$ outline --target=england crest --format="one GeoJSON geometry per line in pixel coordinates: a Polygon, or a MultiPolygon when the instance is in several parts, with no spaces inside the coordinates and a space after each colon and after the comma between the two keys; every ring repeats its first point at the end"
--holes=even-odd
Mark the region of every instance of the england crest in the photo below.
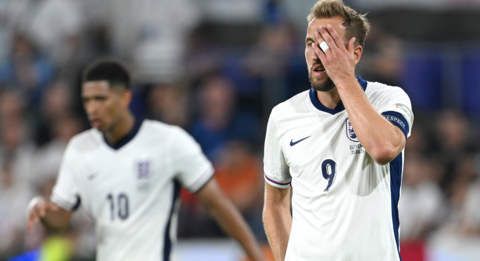
{"type": "Polygon", "coordinates": [[[143,160],[145,161],[137,161],[135,165],[136,165],[135,168],[137,178],[141,180],[144,180],[149,178],[151,174],[151,162],[147,160],[143,160]]]}
{"type": "Polygon", "coordinates": [[[356,135],[354,130],[352,124],[348,118],[346,121],[346,134],[347,136],[350,140],[355,142],[359,142],[357,135],[356,135]]]}

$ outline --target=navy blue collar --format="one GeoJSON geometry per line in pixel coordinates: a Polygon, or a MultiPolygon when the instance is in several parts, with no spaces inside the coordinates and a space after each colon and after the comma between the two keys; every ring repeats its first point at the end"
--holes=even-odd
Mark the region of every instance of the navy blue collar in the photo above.
{"type": "Polygon", "coordinates": [[[115,150],[118,150],[129,142],[135,137],[139,130],[143,122],[143,119],[139,118],[135,118],[135,123],[132,130],[131,130],[129,134],[128,134],[117,142],[116,144],[110,144],[104,134],[103,136],[105,143],[110,147],[115,150]]]}
{"type": "MultiPolygon", "coordinates": [[[[318,99],[316,95],[316,92],[312,87],[309,92],[310,99],[313,105],[319,110],[333,115],[344,110],[345,110],[345,108],[342,102],[341,100],[334,109],[332,109],[328,108],[321,103],[318,99]]],[[[364,91],[366,90],[367,86],[367,81],[363,80],[361,77],[357,76],[357,79],[364,91]]]]}

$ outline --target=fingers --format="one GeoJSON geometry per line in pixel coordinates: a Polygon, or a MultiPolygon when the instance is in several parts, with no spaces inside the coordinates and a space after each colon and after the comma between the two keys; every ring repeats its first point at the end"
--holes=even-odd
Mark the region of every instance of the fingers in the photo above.
{"type": "Polygon", "coordinates": [[[337,47],[340,48],[345,46],[344,41],[339,35],[333,27],[329,24],[327,24],[326,29],[330,35],[333,39],[333,40],[336,44],[337,47]]]}
{"type": "Polygon", "coordinates": [[[61,209],[55,204],[51,203],[47,203],[47,210],[52,211],[58,211],[61,209]]]}
{"type": "Polygon", "coordinates": [[[348,52],[353,54],[354,52],[355,43],[356,39],[355,37],[351,37],[353,38],[349,40],[347,48],[348,52]]]}
{"type": "MultiPolygon", "coordinates": [[[[339,47],[337,46],[341,44],[343,43],[336,43],[335,39],[333,37],[330,32],[331,29],[332,30],[336,33],[332,26],[331,25],[327,25],[327,27],[320,26],[318,29],[318,31],[325,42],[329,45],[330,49],[339,47]],[[329,26],[330,28],[330,30],[326,31],[329,26]]],[[[339,38],[338,35],[337,33],[337,37],[339,38]]],[[[339,40],[340,42],[340,39],[338,39],[339,40]]]]}
{"type": "Polygon", "coordinates": [[[317,43],[315,43],[312,43],[311,45],[317,57],[321,60],[325,58],[327,58],[326,57],[325,53],[321,50],[318,44],[316,44],[319,43],[321,43],[323,40],[319,34],[317,33],[319,32],[315,32],[316,40],[317,38],[317,43]]]}
{"type": "Polygon", "coordinates": [[[34,220],[31,216],[29,216],[27,222],[27,228],[29,232],[29,233],[33,233],[34,231],[34,226],[36,222],[34,220]]]}
{"type": "Polygon", "coordinates": [[[39,223],[40,219],[41,211],[41,207],[40,207],[37,205],[33,207],[29,213],[28,218],[27,227],[29,232],[32,233],[34,232],[34,228],[37,223],[39,223]]]}
{"type": "Polygon", "coordinates": [[[54,212],[59,211],[59,207],[53,203],[47,202],[41,199],[34,199],[30,204],[28,213],[27,224],[27,228],[30,233],[34,232],[35,225],[40,222],[40,220],[46,216],[48,210],[54,212]]]}

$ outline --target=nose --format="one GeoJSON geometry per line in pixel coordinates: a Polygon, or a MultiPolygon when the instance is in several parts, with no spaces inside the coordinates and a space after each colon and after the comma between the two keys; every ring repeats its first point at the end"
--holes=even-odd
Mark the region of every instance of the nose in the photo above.
{"type": "Polygon", "coordinates": [[[89,118],[90,118],[96,114],[97,114],[98,110],[98,103],[97,103],[93,101],[87,101],[85,102],[84,103],[84,108],[89,118]]]}
{"type": "Polygon", "coordinates": [[[315,60],[315,62],[320,60],[318,56],[317,56],[313,50],[312,51],[312,58],[314,62],[315,60]]]}

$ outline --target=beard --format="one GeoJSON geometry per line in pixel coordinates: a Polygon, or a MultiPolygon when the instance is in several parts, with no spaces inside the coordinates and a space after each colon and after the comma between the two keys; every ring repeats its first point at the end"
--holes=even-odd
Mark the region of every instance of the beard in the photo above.
{"type": "Polygon", "coordinates": [[[312,77],[312,70],[310,70],[309,73],[309,80],[312,88],[316,91],[327,92],[331,90],[335,87],[335,85],[331,79],[327,76],[327,79],[322,82],[323,81],[320,81],[314,82],[314,79],[312,77]]]}

